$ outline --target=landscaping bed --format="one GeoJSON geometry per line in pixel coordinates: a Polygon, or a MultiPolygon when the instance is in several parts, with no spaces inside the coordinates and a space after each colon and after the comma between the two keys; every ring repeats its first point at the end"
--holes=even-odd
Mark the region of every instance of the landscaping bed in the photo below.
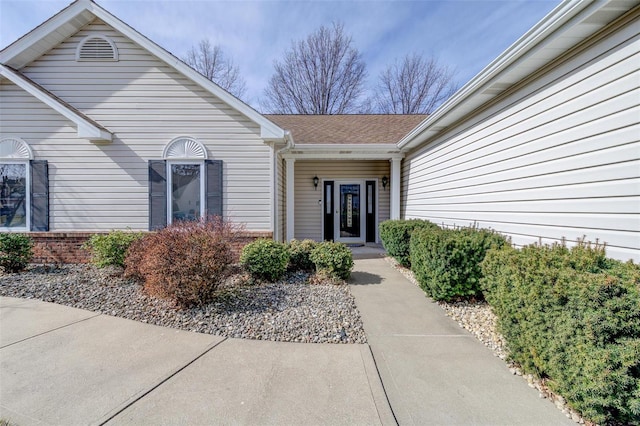
{"type": "Polygon", "coordinates": [[[98,268],[93,265],[63,265],[59,266],[31,265],[21,273],[0,273],[0,295],[46,301],[152,324],[196,332],[214,334],[226,337],[293,342],[318,343],[366,343],[366,338],[355,302],[346,284],[334,284],[336,280],[309,284],[310,274],[303,272],[288,273],[283,279],[273,283],[257,282],[239,270],[221,283],[212,302],[201,306],[180,309],[170,301],[147,295],[135,281],[122,278],[122,269],[116,267],[98,268]]]}

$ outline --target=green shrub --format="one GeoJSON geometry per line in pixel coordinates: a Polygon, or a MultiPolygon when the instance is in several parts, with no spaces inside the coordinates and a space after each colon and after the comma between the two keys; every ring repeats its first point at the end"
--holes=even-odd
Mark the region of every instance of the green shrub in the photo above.
{"type": "Polygon", "coordinates": [[[522,251],[507,247],[489,251],[482,265],[484,276],[482,283],[486,298],[498,317],[498,328],[507,340],[511,358],[520,364],[526,372],[548,379],[549,386],[567,400],[570,405],[592,421],[601,424],[616,422],[623,424],[640,424],[640,267],[631,263],[624,263],[606,258],[604,248],[581,243],[570,250],[563,245],[523,247],[522,251]]]}
{"type": "Polygon", "coordinates": [[[412,269],[420,285],[429,296],[436,300],[450,300],[458,298],[475,297],[482,297],[480,279],[482,274],[480,265],[488,249],[492,247],[501,247],[507,245],[507,240],[502,236],[492,231],[473,227],[467,228],[434,230],[430,229],[418,229],[413,232],[410,243],[412,269]]]}
{"type": "Polygon", "coordinates": [[[388,220],[379,224],[379,233],[384,247],[388,254],[393,257],[402,265],[406,267],[411,267],[410,250],[410,239],[412,232],[416,229],[426,228],[434,230],[441,229],[435,224],[425,220],[411,219],[409,220],[388,220]]]}
{"type": "Polygon", "coordinates": [[[280,279],[286,271],[289,260],[289,255],[286,246],[282,243],[268,239],[258,239],[244,246],[240,260],[245,269],[255,278],[274,282],[280,279]]]}
{"type": "Polygon", "coordinates": [[[337,242],[330,242],[326,241],[317,244],[311,253],[310,258],[314,263],[316,267],[316,271],[320,274],[326,275],[331,278],[335,278],[345,280],[349,278],[354,264],[351,250],[345,244],[337,242]]]}
{"type": "Polygon", "coordinates": [[[32,239],[28,236],[22,234],[10,233],[0,233],[0,267],[6,272],[13,273],[21,271],[25,269],[33,257],[33,253],[32,249],[33,245],[32,239]]]}
{"type": "Polygon", "coordinates": [[[92,257],[92,263],[101,268],[108,266],[117,266],[124,267],[127,251],[132,243],[138,239],[142,238],[143,234],[139,232],[112,231],[107,234],[95,234],[91,236],[84,246],[86,248],[90,250],[92,257]]]}
{"type": "Polygon", "coordinates": [[[156,232],[147,234],[132,243],[125,259],[125,276],[144,280],[144,290],[152,295],[169,299],[181,307],[204,304],[211,301],[218,286],[230,273],[234,258],[231,242],[236,228],[232,223],[218,218],[206,218],[199,221],[181,221],[156,232]]]}
{"type": "Polygon", "coordinates": [[[315,269],[315,265],[310,258],[311,253],[317,244],[314,240],[306,239],[301,241],[297,240],[292,240],[287,247],[289,254],[289,267],[291,270],[312,271],[315,269]]]}

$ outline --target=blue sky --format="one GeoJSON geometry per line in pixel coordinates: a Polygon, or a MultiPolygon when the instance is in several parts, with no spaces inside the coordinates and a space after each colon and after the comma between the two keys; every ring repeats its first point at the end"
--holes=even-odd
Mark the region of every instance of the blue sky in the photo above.
{"type": "MultiPolygon", "coordinates": [[[[327,25],[340,20],[367,62],[368,86],[374,86],[379,72],[395,59],[414,52],[434,56],[443,64],[457,69],[456,80],[462,86],[559,4],[560,0],[415,0],[411,1],[371,0],[326,1],[322,0],[296,1],[265,0],[259,1],[179,0],[166,1],[150,0],[96,0],[100,5],[161,46],[181,58],[192,45],[205,37],[222,46],[225,52],[233,58],[247,82],[246,101],[255,107],[273,71],[273,61],[282,57],[292,40],[300,40],[323,24],[327,25]]],[[[69,4],[70,0],[0,0],[0,44],[3,48],[69,4]]]]}

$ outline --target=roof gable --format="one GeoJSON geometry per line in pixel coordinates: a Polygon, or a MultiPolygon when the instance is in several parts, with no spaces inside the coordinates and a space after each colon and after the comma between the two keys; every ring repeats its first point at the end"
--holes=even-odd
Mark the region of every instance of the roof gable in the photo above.
{"type": "Polygon", "coordinates": [[[0,63],[5,64],[17,69],[22,68],[65,40],[97,17],[136,43],[162,61],[260,126],[261,137],[266,140],[283,140],[285,131],[249,106],[203,76],[176,57],[95,3],[89,0],[78,0],[7,47],[0,52],[0,63]]]}

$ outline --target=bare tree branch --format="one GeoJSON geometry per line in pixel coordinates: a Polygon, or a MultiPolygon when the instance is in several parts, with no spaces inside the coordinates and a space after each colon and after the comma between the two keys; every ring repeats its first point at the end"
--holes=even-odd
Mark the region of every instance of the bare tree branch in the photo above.
{"type": "Polygon", "coordinates": [[[208,79],[212,81],[238,98],[242,98],[246,91],[246,82],[240,75],[239,68],[235,65],[231,59],[226,57],[219,45],[212,45],[208,39],[202,39],[198,45],[191,48],[182,60],[208,79]]]}
{"type": "Polygon", "coordinates": [[[274,72],[264,93],[265,98],[261,102],[263,109],[273,113],[294,114],[342,114],[356,111],[358,101],[364,90],[364,81],[366,77],[365,64],[358,50],[352,47],[352,38],[344,33],[344,29],[342,23],[333,23],[332,29],[322,26],[304,40],[294,42],[281,61],[274,61],[274,72]]]}
{"type": "Polygon", "coordinates": [[[374,100],[380,113],[391,114],[429,114],[457,90],[457,85],[452,81],[456,73],[447,67],[439,64],[435,58],[425,58],[415,53],[405,56],[401,63],[397,60],[380,73],[378,85],[375,91],[374,100]]]}

